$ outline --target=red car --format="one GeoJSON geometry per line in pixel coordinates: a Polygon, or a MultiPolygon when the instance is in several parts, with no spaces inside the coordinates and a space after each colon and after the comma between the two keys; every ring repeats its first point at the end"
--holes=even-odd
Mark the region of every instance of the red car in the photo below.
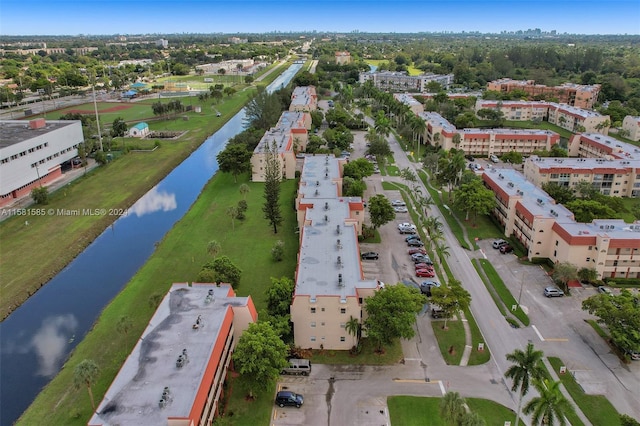
{"type": "Polygon", "coordinates": [[[432,265],[429,265],[425,263],[418,263],[414,265],[416,270],[421,269],[431,270],[433,271],[434,269],[432,265]]]}
{"type": "Polygon", "coordinates": [[[435,272],[432,270],[423,269],[420,269],[416,270],[416,275],[419,277],[426,277],[430,278],[435,277],[435,272]]]}
{"type": "Polygon", "coordinates": [[[408,253],[409,255],[418,253],[426,255],[426,250],[422,248],[412,248],[408,250],[408,253]]]}

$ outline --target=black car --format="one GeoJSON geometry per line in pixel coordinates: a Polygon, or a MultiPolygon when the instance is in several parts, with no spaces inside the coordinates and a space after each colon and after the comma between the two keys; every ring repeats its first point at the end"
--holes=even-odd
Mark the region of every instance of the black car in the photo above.
{"type": "Polygon", "coordinates": [[[295,406],[299,409],[303,403],[303,396],[290,391],[281,391],[277,393],[275,403],[281,407],[288,406],[295,406]]]}
{"type": "Polygon", "coordinates": [[[424,245],[424,243],[419,239],[412,239],[408,241],[407,244],[410,247],[423,247],[424,245]]]}
{"type": "Polygon", "coordinates": [[[465,158],[471,162],[474,162],[475,160],[475,158],[471,155],[466,155],[465,158]]]}
{"type": "Polygon", "coordinates": [[[379,256],[378,253],[374,252],[365,252],[361,254],[361,259],[366,260],[377,260],[379,256]]]}

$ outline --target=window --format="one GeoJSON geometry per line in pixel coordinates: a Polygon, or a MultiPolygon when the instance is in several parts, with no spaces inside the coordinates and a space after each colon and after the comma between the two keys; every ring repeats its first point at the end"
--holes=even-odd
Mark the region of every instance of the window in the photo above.
{"type": "Polygon", "coordinates": [[[340,336],[340,341],[343,342],[347,341],[346,340],[346,339],[343,335],[341,338],[340,336]]]}
{"type": "Polygon", "coordinates": [[[321,326],[325,326],[325,322],[321,322],[321,326]]]}
{"type": "Polygon", "coordinates": [[[325,308],[323,306],[321,309],[322,312],[325,312],[325,308]]]}
{"type": "Polygon", "coordinates": [[[555,241],[555,246],[558,246],[558,240],[555,241]]]}
{"type": "Polygon", "coordinates": [[[341,308],[340,311],[341,314],[346,314],[346,308],[341,308]]]}
{"type": "Polygon", "coordinates": [[[316,308],[314,307],[311,308],[311,313],[314,314],[316,313],[316,308]]]}
{"type": "Polygon", "coordinates": [[[590,262],[591,258],[590,260],[590,257],[587,257],[586,260],[586,262],[590,262]]]}
{"type": "Polygon", "coordinates": [[[340,322],[340,328],[344,328],[346,327],[346,323],[342,322],[341,324],[340,322]]]}
{"type": "Polygon", "coordinates": [[[311,342],[315,342],[316,341],[316,337],[315,336],[311,336],[310,339],[311,342]]]}
{"type": "Polygon", "coordinates": [[[313,328],[317,327],[316,326],[316,322],[311,322],[310,326],[313,328]]]}

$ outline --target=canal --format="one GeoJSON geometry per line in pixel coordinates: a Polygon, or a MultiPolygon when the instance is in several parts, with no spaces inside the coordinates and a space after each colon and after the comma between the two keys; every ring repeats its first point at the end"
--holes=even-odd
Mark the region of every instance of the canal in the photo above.
{"type": "MultiPolygon", "coordinates": [[[[74,260],[0,324],[0,425],[11,425],[30,404],[41,390],[58,372],[71,351],[83,338],[104,308],[122,289],[153,252],[156,244],[188,210],[206,184],[218,169],[216,156],[225,147],[228,140],[243,130],[245,109],[239,112],[160,182],[133,205],[126,216],[122,217],[106,230],[74,260]]],[[[266,88],[270,93],[288,84],[303,65],[295,63],[266,88]]]]}

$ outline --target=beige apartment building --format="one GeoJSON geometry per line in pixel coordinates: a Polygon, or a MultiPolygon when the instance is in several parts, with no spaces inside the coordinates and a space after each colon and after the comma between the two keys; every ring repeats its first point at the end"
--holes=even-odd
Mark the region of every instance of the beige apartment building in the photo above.
{"type": "Polygon", "coordinates": [[[223,384],[230,366],[232,353],[241,334],[253,322],[257,321],[257,313],[251,297],[237,297],[229,284],[178,283],[173,285],[158,307],[145,330],[113,381],[89,422],[88,426],[128,425],[210,426],[218,412],[218,405],[223,394],[223,384]]]}
{"type": "Polygon", "coordinates": [[[505,119],[511,121],[532,121],[536,120],[549,122],[572,132],[597,132],[607,135],[610,125],[610,117],[591,110],[584,109],[565,104],[541,101],[505,101],[487,100],[479,99],[476,103],[476,113],[481,109],[498,109],[502,112],[505,119]]]}
{"type": "Polygon", "coordinates": [[[296,204],[300,233],[300,248],[295,280],[296,284],[290,311],[293,325],[295,345],[304,348],[340,350],[348,350],[356,344],[356,337],[349,334],[346,329],[346,324],[352,317],[362,322],[365,316],[364,299],[372,295],[381,286],[379,281],[365,279],[362,269],[358,240],[364,218],[364,206],[361,197],[341,197],[342,168],[345,161],[328,155],[305,156],[296,204]]]}
{"type": "Polygon", "coordinates": [[[565,83],[559,86],[547,86],[539,84],[535,84],[535,80],[515,80],[508,78],[504,78],[487,83],[487,90],[502,92],[510,92],[517,89],[524,91],[527,95],[535,100],[550,97],[555,98],[558,102],[581,108],[591,109],[596,102],[600,89],[600,85],[582,85],[571,83],[565,83]]]}
{"type": "Polygon", "coordinates": [[[627,160],[595,158],[555,158],[531,156],[524,162],[524,176],[536,186],[540,187],[547,183],[554,183],[560,186],[575,190],[579,182],[587,182],[601,193],[605,195],[619,197],[640,197],[640,159],[631,159],[627,160]]]}
{"type": "Polygon", "coordinates": [[[540,258],[549,258],[553,263],[570,262],[578,268],[592,268],[596,270],[599,278],[640,278],[640,221],[630,224],[618,219],[601,219],[588,223],[576,222],[572,213],[527,179],[520,173],[510,169],[492,169],[482,175],[485,185],[496,194],[497,205],[493,213],[504,228],[504,235],[516,237],[527,250],[527,259],[540,258]]]}
{"type": "Polygon", "coordinates": [[[293,91],[291,99],[291,103],[289,109],[290,111],[307,112],[311,112],[317,110],[317,95],[316,90],[314,86],[297,86],[293,91]]]}
{"type": "Polygon", "coordinates": [[[569,157],[594,158],[631,160],[640,158],[640,147],[620,141],[612,137],[594,133],[581,133],[573,136],[569,142],[569,157]]]}
{"type": "Polygon", "coordinates": [[[425,112],[418,115],[427,123],[424,139],[434,146],[439,146],[446,150],[455,148],[463,151],[467,154],[480,156],[501,155],[508,152],[515,151],[526,155],[538,150],[548,150],[560,140],[560,136],[551,130],[525,129],[478,129],[472,128],[458,129],[439,114],[432,112],[425,112]]]}
{"type": "Polygon", "coordinates": [[[429,73],[418,75],[410,75],[405,72],[379,71],[381,72],[361,72],[359,75],[359,81],[361,84],[367,81],[372,81],[375,87],[384,90],[408,92],[425,92],[427,88],[427,84],[433,81],[439,83],[444,89],[448,89],[454,82],[454,74],[441,75],[429,73]]]}
{"type": "Polygon", "coordinates": [[[628,138],[633,141],[640,141],[640,116],[626,116],[623,121],[622,126],[623,130],[628,131],[628,138]]]}
{"type": "Polygon", "coordinates": [[[395,100],[405,105],[407,105],[412,112],[417,115],[424,112],[424,105],[409,94],[405,93],[397,93],[393,95],[395,100]]]}
{"type": "Polygon", "coordinates": [[[277,125],[266,132],[254,150],[251,160],[251,165],[252,181],[257,182],[265,182],[265,176],[267,160],[270,154],[269,151],[275,142],[277,152],[277,158],[283,179],[291,179],[295,178],[296,157],[297,152],[304,151],[308,142],[308,131],[311,127],[311,118],[309,113],[293,111],[286,111],[282,113],[277,125]]]}
{"type": "Polygon", "coordinates": [[[338,51],[336,52],[335,53],[335,60],[337,65],[347,65],[351,63],[351,56],[349,52],[345,51],[338,51]]]}

